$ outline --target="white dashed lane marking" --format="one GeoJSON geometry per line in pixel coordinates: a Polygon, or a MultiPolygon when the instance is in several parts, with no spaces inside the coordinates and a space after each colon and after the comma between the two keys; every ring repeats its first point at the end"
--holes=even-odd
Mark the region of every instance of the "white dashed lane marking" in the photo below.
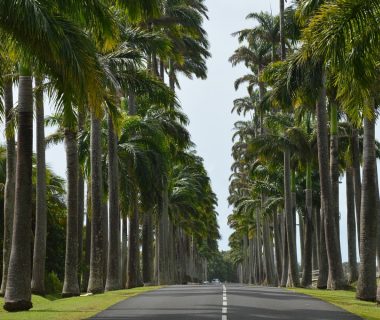
{"type": "Polygon", "coordinates": [[[227,292],[226,287],[227,286],[223,285],[223,297],[222,302],[223,306],[222,307],[222,320],[227,320],[227,292]]]}

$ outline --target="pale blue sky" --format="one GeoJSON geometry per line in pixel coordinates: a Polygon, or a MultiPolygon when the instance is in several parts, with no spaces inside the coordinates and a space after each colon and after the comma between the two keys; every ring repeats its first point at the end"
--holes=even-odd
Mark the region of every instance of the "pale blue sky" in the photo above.
{"type": "Polygon", "coordinates": [[[199,153],[205,160],[205,164],[211,178],[213,187],[219,198],[219,221],[222,238],[220,242],[220,248],[225,250],[228,246],[228,238],[231,233],[230,229],[227,225],[227,217],[231,212],[227,202],[230,171],[232,161],[231,154],[233,126],[238,117],[230,113],[234,99],[247,95],[244,86],[237,93],[234,89],[234,80],[248,72],[244,66],[232,67],[228,60],[238,45],[238,41],[230,35],[235,31],[253,26],[253,20],[244,20],[250,12],[267,11],[273,9],[273,13],[277,12],[278,1],[254,0],[206,0],[209,10],[209,20],[204,25],[209,35],[212,57],[208,62],[208,79],[204,81],[183,79],[181,82],[182,90],[178,93],[184,110],[190,116],[190,131],[199,153]]]}
{"type": "MultiPolygon", "coordinates": [[[[227,60],[238,45],[237,40],[230,36],[232,32],[251,26],[253,22],[245,20],[246,14],[256,11],[272,11],[275,15],[278,11],[278,0],[206,0],[209,11],[210,20],[205,23],[205,28],[209,35],[212,57],[208,62],[208,80],[196,80],[181,79],[182,90],[177,93],[184,109],[190,119],[190,130],[193,140],[197,145],[198,154],[205,159],[205,165],[211,178],[213,188],[219,199],[218,209],[220,230],[222,237],[219,247],[224,250],[228,249],[228,238],[231,233],[230,229],[227,225],[227,216],[232,212],[227,203],[230,168],[232,161],[231,154],[233,126],[238,117],[230,112],[234,99],[246,95],[244,88],[235,93],[233,84],[236,79],[248,71],[242,66],[233,68],[227,60]]],[[[64,147],[61,145],[47,150],[47,162],[57,173],[64,177],[66,169],[64,147]]],[[[347,251],[345,205],[345,186],[344,181],[341,185],[340,199],[342,216],[341,223],[341,237],[343,260],[347,260],[347,251]]]]}

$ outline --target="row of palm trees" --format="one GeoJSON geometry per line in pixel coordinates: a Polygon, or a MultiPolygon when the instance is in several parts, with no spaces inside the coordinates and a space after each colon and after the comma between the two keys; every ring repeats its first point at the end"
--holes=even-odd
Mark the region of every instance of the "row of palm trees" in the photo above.
{"type": "Polygon", "coordinates": [[[235,86],[246,84],[249,96],[235,100],[233,111],[250,117],[235,124],[232,171],[229,202],[234,206],[228,222],[235,230],[230,239],[233,257],[239,268],[242,282],[272,285],[308,287],[312,285],[313,270],[318,270],[317,288],[341,289],[357,281],[356,295],[358,299],[373,301],[380,298],[376,275],[376,257],[380,262],[380,205],[376,163],[378,144],[375,139],[376,110],[378,106],[377,84],[378,40],[378,26],[375,22],[380,15],[379,4],[375,1],[336,0],[332,1],[295,1],[285,9],[284,1],[280,0],[280,13],[278,17],[265,12],[249,14],[247,18],[255,20],[257,26],[234,33],[241,45],[230,58],[233,65],[244,63],[250,73],[237,80],[235,86]],[[348,271],[343,271],[340,237],[340,205],[347,206],[348,271]],[[346,204],[339,204],[339,183],[342,175],[346,176],[346,204]],[[297,219],[299,223],[300,241],[297,245],[296,228],[297,219]],[[360,264],[358,270],[357,243],[359,244],[360,264]],[[301,259],[297,259],[297,246],[301,251],[301,259]],[[301,260],[301,271],[297,261],[301,260]]]}
{"type": "Polygon", "coordinates": [[[146,283],[167,284],[201,280],[207,261],[217,250],[218,228],[215,209],[217,201],[201,158],[196,154],[186,127],[188,120],[181,110],[175,94],[179,72],[189,77],[206,78],[206,60],[209,56],[207,36],[202,26],[207,10],[203,0],[108,1],[104,0],[62,1],[7,0],[0,3],[0,34],[3,40],[0,48],[1,94],[4,107],[7,157],[4,203],[3,268],[1,292],[5,297],[4,308],[9,311],[29,310],[32,306],[31,293],[45,294],[45,267],[47,244],[47,180],[45,148],[64,141],[67,167],[67,205],[65,265],[62,296],[67,297],[79,295],[82,290],[93,293],[135,287],[146,283]],[[36,117],[36,196],[34,209],[32,169],[33,145],[33,105],[36,117]],[[55,112],[46,118],[44,114],[44,96],[55,106],[55,112]],[[45,138],[44,125],[55,126],[57,131],[45,138]],[[14,108],[13,86],[18,88],[18,102],[14,108]],[[32,232],[32,214],[35,210],[35,228],[32,232]],[[35,243],[32,251],[31,238],[35,243]]]}

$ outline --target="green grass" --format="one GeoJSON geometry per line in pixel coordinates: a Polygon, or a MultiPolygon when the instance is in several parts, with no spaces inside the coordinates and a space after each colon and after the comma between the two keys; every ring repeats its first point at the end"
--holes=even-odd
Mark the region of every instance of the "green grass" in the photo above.
{"type": "Polygon", "coordinates": [[[143,287],[132,289],[108,292],[103,294],[81,297],[77,297],[62,299],[57,296],[48,296],[44,297],[36,296],[32,296],[33,307],[31,310],[24,312],[10,313],[3,310],[2,307],[4,300],[0,298],[1,307],[0,314],[0,320],[26,320],[24,319],[37,320],[45,319],[54,320],[68,320],[85,319],[94,315],[116,303],[136,295],[157,289],[160,287],[143,287]]]}
{"type": "Polygon", "coordinates": [[[355,291],[341,290],[334,291],[330,290],[306,289],[300,289],[289,289],[292,291],[299,293],[306,294],[325,301],[337,306],[361,317],[368,320],[380,320],[380,307],[377,307],[375,303],[370,302],[366,302],[355,299],[355,291]]]}

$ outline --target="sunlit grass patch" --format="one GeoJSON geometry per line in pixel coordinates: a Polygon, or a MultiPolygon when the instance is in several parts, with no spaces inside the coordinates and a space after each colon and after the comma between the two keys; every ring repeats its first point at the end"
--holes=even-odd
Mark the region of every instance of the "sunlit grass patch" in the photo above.
{"type": "Polygon", "coordinates": [[[103,294],[80,297],[67,298],[63,299],[57,299],[57,296],[50,296],[44,297],[36,296],[32,296],[33,308],[27,312],[9,313],[2,309],[4,299],[0,298],[1,307],[0,314],[0,320],[23,320],[27,319],[34,320],[46,319],[53,320],[76,320],[89,318],[114,304],[133,296],[160,288],[158,287],[142,287],[140,288],[107,292],[103,294]]]}
{"type": "Polygon", "coordinates": [[[331,290],[305,289],[300,289],[289,289],[292,291],[299,293],[306,294],[330,303],[359,316],[364,319],[371,320],[380,320],[380,307],[376,307],[376,303],[357,300],[355,297],[355,290],[339,290],[335,291],[331,290]]]}

